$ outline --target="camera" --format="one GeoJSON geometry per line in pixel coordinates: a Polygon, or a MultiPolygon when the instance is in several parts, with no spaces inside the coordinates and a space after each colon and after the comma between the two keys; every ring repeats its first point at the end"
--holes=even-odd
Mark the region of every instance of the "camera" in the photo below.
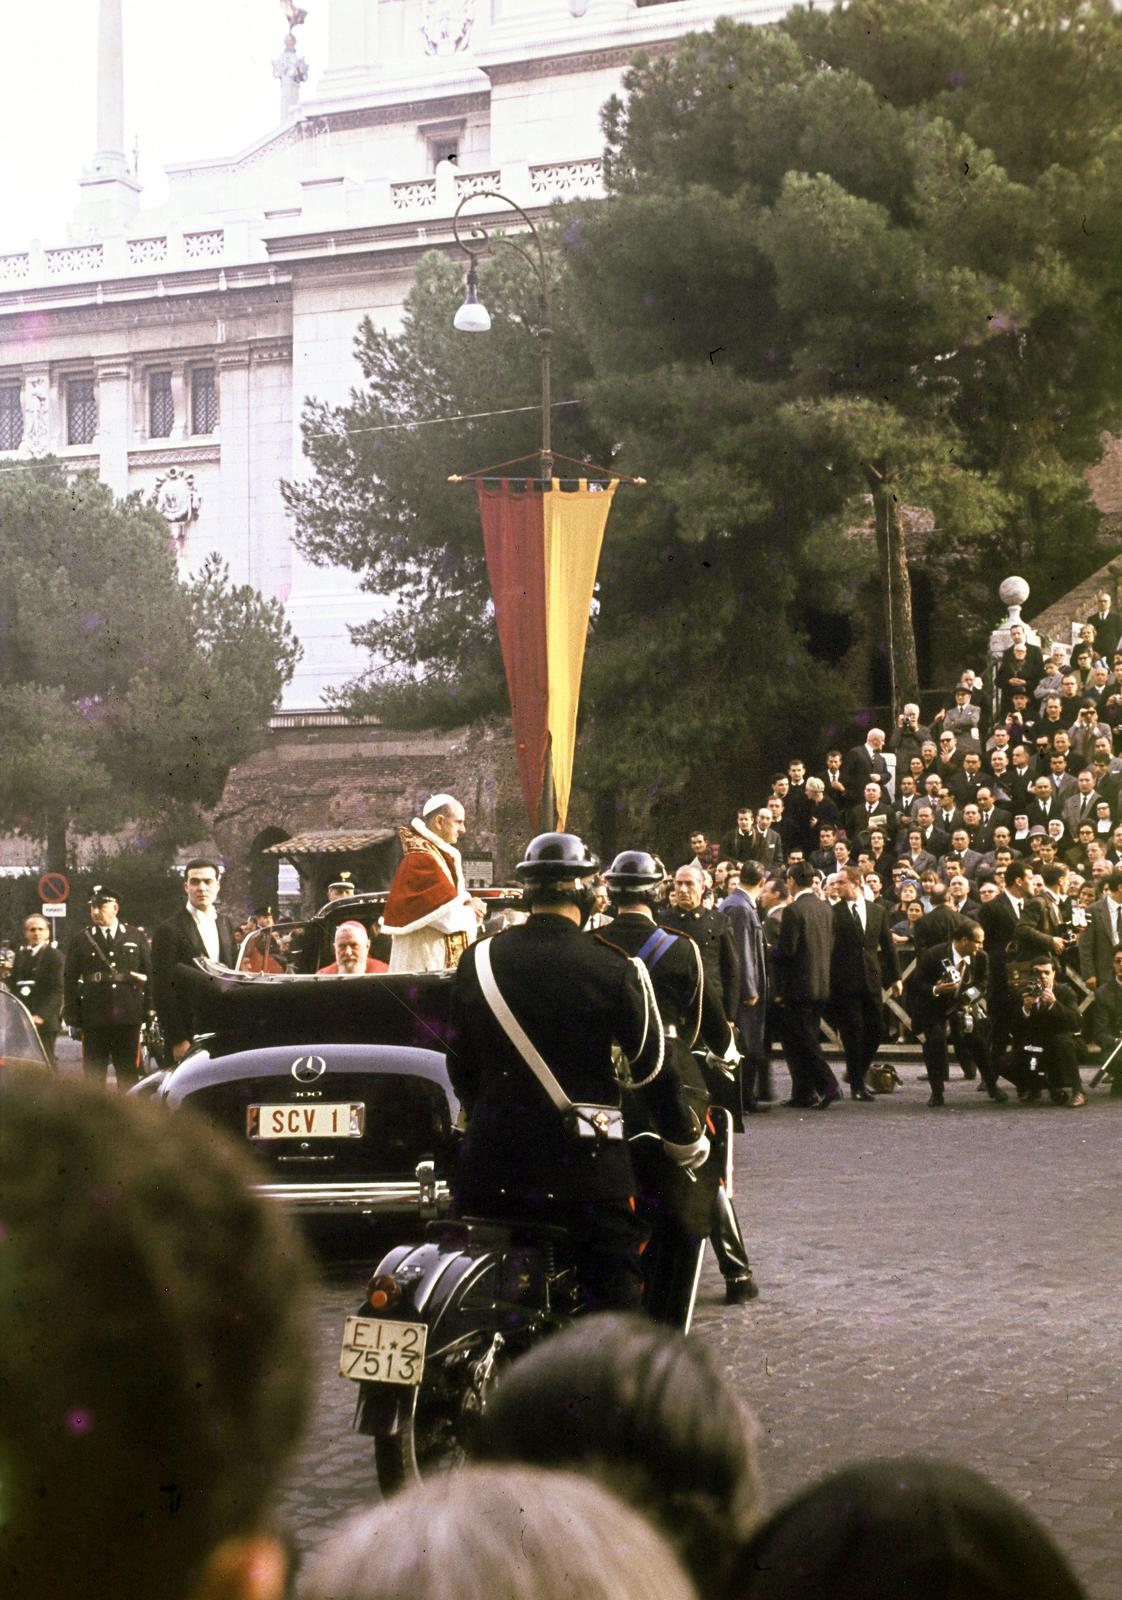
{"type": "Polygon", "coordinates": [[[1039,976],[1035,975],[1025,981],[1022,991],[1024,998],[1039,999],[1044,991],[1044,982],[1039,976]]]}
{"type": "Polygon", "coordinates": [[[941,963],[942,971],[942,977],[941,981],[955,983],[957,984],[959,980],[955,963],[950,957],[944,957],[941,963]]]}
{"type": "Polygon", "coordinates": [[[0,945],[0,979],[6,979],[10,974],[15,962],[15,951],[10,945],[0,945]]]}

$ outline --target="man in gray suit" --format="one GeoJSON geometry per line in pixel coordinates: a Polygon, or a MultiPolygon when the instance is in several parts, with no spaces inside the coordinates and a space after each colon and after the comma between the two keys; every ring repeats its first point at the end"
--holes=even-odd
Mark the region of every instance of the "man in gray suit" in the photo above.
{"type": "Polygon", "coordinates": [[[1115,869],[1106,880],[1106,892],[1092,907],[1078,943],[1080,971],[1084,981],[1092,990],[1101,984],[1105,986],[1113,976],[1113,953],[1122,942],[1122,869],[1115,869]]]}
{"type": "Polygon", "coordinates": [[[759,1110],[758,1095],[766,1091],[767,1067],[764,1051],[765,1016],[768,997],[764,930],[756,903],[765,879],[764,869],[756,862],[749,859],[742,866],[739,885],[718,907],[727,918],[736,946],[740,971],[740,1000],[736,1021],[745,1060],[744,1079],[745,1108],[750,1111],[759,1110]]]}
{"type": "Polygon", "coordinates": [[[1091,767],[1086,767],[1076,775],[1076,792],[1070,795],[1062,802],[1060,813],[1069,836],[1073,839],[1078,837],[1079,824],[1084,821],[1095,822],[1095,806],[1101,797],[1095,786],[1095,773],[1091,767]]]}
{"type": "Polygon", "coordinates": [[[829,997],[834,928],[832,908],[814,893],[814,870],[804,861],[790,867],[786,878],[792,898],[784,913],[774,954],[784,1053],[792,1081],[792,1096],[788,1104],[798,1108],[825,1108],[841,1097],[837,1080],[822,1052],[820,1041],[821,1008],[829,997]]]}

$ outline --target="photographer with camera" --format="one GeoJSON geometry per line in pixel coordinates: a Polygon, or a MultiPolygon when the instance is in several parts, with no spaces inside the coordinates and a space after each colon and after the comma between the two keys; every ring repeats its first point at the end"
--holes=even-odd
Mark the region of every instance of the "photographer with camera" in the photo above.
{"type": "Polygon", "coordinates": [[[980,1076],[991,1101],[1004,1104],[1009,1096],[999,1087],[990,1052],[985,990],[989,974],[983,927],[970,918],[959,918],[955,921],[950,942],[933,946],[921,958],[912,989],[914,1025],[923,1032],[923,1053],[931,1088],[928,1106],[939,1107],[945,1104],[944,1092],[949,1073],[948,1043],[952,1043],[965,1077],[980,1076]]]}
{"type": "Polygon", "coordinates": [[[1019,1012],[1013,1023],[1014,1060],[1018,1063],[1024,1085],[1024,1098],[1030,1102],[1037,1102],[1045,1085],[1053,1103],[1081,1107],[1087,1104],[1079,1073],[1075,1036],[1080,1032],[1081,1020],[1075,992],[1068,985],[1057,981],[1055,960],[1041,956],[1032,962],[1031,975],[1021,988],[1019,1012]]]}
{"type": "Polygon", "coordinates": [[[887,741],[887,749],[897,755],[897,770],[907,770],[910,757],[921,755],[923,744],[931,738],[930,729],[919,722],[919,706],[914,703],[906,703],[903,708],[887,741]]]}
{"type": "Polygon", "coordinates": [[[1111,1077],[1111,1096],[1122,1097],[1122,947],[1113,953],[1113,976],[1097,988],[1094,1003],[1090,1012],[1091,1039],[1102,1051],[1102,1064],[1096,1077],[1092,1079],[1092,1088],[1099,1081],[1104,1072],[1111,1077]]]}

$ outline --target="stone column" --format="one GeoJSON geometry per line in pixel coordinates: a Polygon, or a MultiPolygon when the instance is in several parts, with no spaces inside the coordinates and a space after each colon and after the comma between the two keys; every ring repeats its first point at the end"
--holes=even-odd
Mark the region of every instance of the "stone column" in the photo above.
{"type": "Polygon", "coordinates": [[[123,98],[124,92],[122,0],[100,0],[98,46],[97,151],[94,162],[94,171],[104,177],[128,177],[128,167],[124,146],[123,98]]]}
{"type": "Polygon", "coordinates": [[[97,151],[90,169],[79,179],[82,196],[75,218],[76,237],[98,237],[123,231],[136,215],[140,186],[129,170],[124,148],[124,81],[122,0],[100,0],[99,11],[97,98],[97,151]]]}
{"type": "Polygon", "coordinates": [[[251,456],[249,348],[244,344],[220,348],[217,360],[221,415],[221,475],[224,521],[228,536],[222,553],[229,559],[232,579],[238,583],[257,584],[252,535],[250,481],[251,456]]]}
{"type": "Polygon", "coordinates": [[[100,360],[97,370],[99,476],[119,498],[128,492],[128,449],[130,436],[129,397],[129,366],[126,356],[100,360]]]}

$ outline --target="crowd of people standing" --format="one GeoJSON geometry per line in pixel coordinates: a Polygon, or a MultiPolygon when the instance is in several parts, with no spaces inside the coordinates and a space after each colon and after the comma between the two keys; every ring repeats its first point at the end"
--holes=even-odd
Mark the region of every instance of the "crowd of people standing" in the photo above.
{"type": "Polygon", "coordinates": [[[1079,1059],[1097,1055],[1106,1063],[1112,1094],[1122,1095],[1122,1076],[1111,1056],[1122,1034],[1122,963],[1118,920],[1122,885],[1122,638],[1109,596],[1101,592],[1069,661],[1059,648],[1045,656],[1017,624],[988,684],[968,668],[926,726],[916,704],[905,704],[890,732],[871,726],[860,745],[827,751],[817,773],[800,754],[774,773],[762,803],[738,808],[734,827],[714,837],[699,829],[689,835],[688,867],[700,876],[699,906],[727,919],[742,977],[738,1019],[755,1103],[771,1101],[771,1043],[779,1039],[793,1081],[789,1105],[825,1109],[843,1092],[822,1050],[822,1018],[840,1034],[851,1098],[871,1103],[866,1075],[890,1029],[921,1040],[933,1107],[943,1106],[951,1048],[968,1078],[998,1104],[1010,1099],[1003,1078],[1023,1101],[1087,1105],[1079,1059]]]}

